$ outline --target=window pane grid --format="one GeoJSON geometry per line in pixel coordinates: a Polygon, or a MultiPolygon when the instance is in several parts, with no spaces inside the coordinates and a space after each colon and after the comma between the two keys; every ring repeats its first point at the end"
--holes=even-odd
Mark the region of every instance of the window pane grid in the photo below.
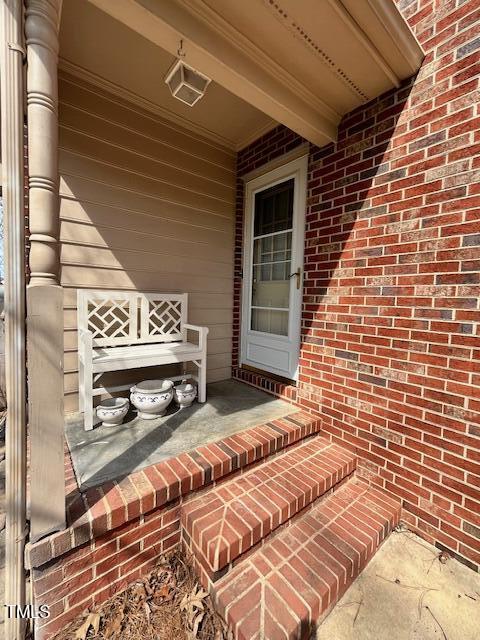
{"type": "Polygon", "coordinates": [[[278,185],[271,187],[260,192],[255,195],[255,207],[254,236],[262,235],[292,228],[293,216],[293,194],[294,180],[291,179],[278,185]]]}

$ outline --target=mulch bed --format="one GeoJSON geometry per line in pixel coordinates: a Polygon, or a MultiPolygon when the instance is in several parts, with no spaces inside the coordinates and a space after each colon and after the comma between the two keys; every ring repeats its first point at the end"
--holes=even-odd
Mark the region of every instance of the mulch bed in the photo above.
{"type": "Polygon", "coordinates": [[[116,595],[96,609],[85,613],[56,635],[55,640],[232,640],[231,634],[227,629],[224,622],[213,609],[210,597],[199,584],[188,560],[180,551],[176,550],[161,557],[155,569],[145,578],[137,580],[120,593],[116,595]]]}

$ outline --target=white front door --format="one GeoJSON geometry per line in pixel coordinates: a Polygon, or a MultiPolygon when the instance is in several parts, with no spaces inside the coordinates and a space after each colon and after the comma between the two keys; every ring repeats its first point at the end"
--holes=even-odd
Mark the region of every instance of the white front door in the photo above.
{"type": "Polygon", "coordinates": [[[242,324],[241,363],[291,379],[297,379],[300,339],[303,271],[303,251],[305,231],[306,185],[308,155],[304,156],[246,183],[243,290],[242,301],[242,324]]]}

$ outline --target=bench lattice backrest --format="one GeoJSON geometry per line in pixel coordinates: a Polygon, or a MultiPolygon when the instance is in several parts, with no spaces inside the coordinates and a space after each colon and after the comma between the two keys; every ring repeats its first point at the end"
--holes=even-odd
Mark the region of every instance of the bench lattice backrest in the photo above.
{"type": "Polygon", "coordinates": [[[183,326],[187,321],[188,294],[179,294],[140,292],[126,292],[95,290],[79,290],[77,298],[78,308],[78,329],[91,332],[94,346],[115,346],[146,343],[182,341],[186,339],[186,332],[183,326]]]}

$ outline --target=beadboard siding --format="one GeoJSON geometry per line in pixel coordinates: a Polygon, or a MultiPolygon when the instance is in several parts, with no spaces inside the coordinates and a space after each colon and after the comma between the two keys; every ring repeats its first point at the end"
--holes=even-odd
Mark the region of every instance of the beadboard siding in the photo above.
{"type": "MultiPolygon", "coordinates": [[[[69,75],[62,73],[59,83],[59,125],[61,279],[64,290],[65,370],[65,409],[68,414],[78,409],[78,388],[76,294],[78,287],[189,293],[189,322],[209,326],[208,356],[208,381],[230,378],[232,342],[234,205],[235,201],[235,156],[229,151],[217,146],[69,75]]],[[[121,374],[127,383],[136,373],[121,374]]]]}

